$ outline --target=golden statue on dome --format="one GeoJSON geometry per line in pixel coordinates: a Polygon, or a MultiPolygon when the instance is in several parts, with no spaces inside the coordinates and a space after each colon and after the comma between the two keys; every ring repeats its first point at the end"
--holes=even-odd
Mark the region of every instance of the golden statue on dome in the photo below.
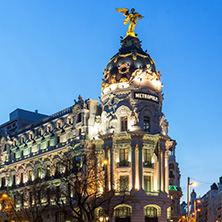
{"type": "Polygon", "coordinates": [[[143,18],[143,16],[136,12],[134,8],[131,9],[131,13],[129,13],[129,9],[119,8],[121,9],[116,8],[117,12],[124,13],[124,16],[126,16],[126,19],[124,21],[125,26],[129,21],[129,27],[127,32],[127,36],[129,35],[135,37],[136,37],[135,33],[134,32],[135,26],[139,20],[143,18]]]}

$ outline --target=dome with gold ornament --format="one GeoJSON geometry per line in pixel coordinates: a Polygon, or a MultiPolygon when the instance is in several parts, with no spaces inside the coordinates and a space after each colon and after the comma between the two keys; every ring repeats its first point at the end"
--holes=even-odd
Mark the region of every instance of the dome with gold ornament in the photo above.
{"type": "MultiPolygon", "coordinates": [[[[112,57],[106,67],[103,76],[104,76],[102,86],[103,93],[105,89],[108,88],[111,90],[113,84],[117,85],[119,83],[130,83],[136,76],[138,76],[139,71],[147,74],[150,78],[150,80],[155,80],[160,81],[160,72],[157,72],[156,68],[155,63],[148,53],[142,50],[141,41],[135,36],[127,35],[121,42],[121,47],[119,50],[119,52],[112,57]]],[[[125,86],[122,84],[122,89],[125,86]]]]}

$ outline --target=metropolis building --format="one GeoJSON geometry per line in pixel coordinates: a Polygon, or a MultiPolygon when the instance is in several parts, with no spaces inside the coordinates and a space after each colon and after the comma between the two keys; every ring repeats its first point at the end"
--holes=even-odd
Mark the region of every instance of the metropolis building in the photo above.
{"type": "MultiPolygon", "coordinates": [[[[141,42],[137,36],[127,35],[121,42],[121,48],[110,60],[104,70],[100,101],[89,99],[85,100],[80,96],[73,106],[49,116],[41,116],[40,120],[33,119],[32,123],[12,129],[4,126],[9,126],[12,120],[0,126],[1,138],[0,149],[1,147],[0,190],[1,194],[6,192],[13,198],[16,192],[21,192],[25,188],[32,186],[32,182],[38,179],[42,182],[47,182],[49,189],[52,183],[61,186],[55,176],[58,171],[64,171],[56,166],[56,162],[61,155],[69,149],[74,149],[84,142],[88,146],[93,143],[100,152],[102,158],[108,160],[108,167],[104,169],[108,176],[107,185],[109,189],[121,190],[123,186],[129,191],[128,195],[133,197],[133,201],[115,206],[114,214],[110,221],[153,222],[179,221],[179,201],[182,194],[180,187],[180,173],[175,158],[176,142],[168,136],[168,123],[162,111],[163,96],[162,91],[161,73],[157,71],[155,63],[148,53],[142,49],[141,42]]],[[[60,221],[54,210],[42,216],[43,221],[60,221]]],[[[18,208],[24,206],[21,199],[15,201],[18,208]]],[[[33,116],[41,114],[32,113],[33,116]]],[[[18,122],[14,122],[15,127],[18,122]]],[[[80,165],[85,164],[81,161],[80,165]]],[[[23,120],[27,117],[24,115],[23,120]]]]}

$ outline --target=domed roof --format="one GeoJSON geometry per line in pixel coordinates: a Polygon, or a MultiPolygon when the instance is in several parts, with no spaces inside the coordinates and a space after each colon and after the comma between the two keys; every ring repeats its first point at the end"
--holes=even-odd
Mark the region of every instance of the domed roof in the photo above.
{"type": "Polygon", "coordinates": [[[104,88],[108,86],[113,83],[124,82],[128,82],[130,79],[133,72],[137,69],[149,70],[149,71],[157,73],[154,61],[152,59],[141,47],[141,42],[137,37],[133,37],[129,35],[122,40],[121,41],[121,48],[120,48],[118,53],[112,57],[107,66],[104,72],[103,87],[104,88]]]}

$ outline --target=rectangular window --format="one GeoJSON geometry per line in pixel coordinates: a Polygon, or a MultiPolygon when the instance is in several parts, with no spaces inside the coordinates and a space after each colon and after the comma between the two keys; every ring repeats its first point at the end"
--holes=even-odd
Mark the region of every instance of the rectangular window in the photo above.
{"type": "Polygon", "coordinates": [[[32,171],[30,169],[28,172],[28,181],[32,181],[32,171]]]}
{"type": "Polygon", "coordinates": [[[16,153],[14,151],[13,156],[14,160],[16,157],[16,153]]]}
{"type": "Polygon", "coordinates": [[[50,165],[47,165],[46,174],[47,177],[50,177],[50,165]]]}
{"type": "Polygon", "coordinates": [[[47,147],[50,147],[50,140],[48,140],[47,143],[47,147]]]}
{"type": "Polygon", "coordinates": [[[23,157],[24,153],[23,149],[22,151],[21,149],[21,157],[23,157]]]}
{"type": "Polygon", "coordinates": [[[30,190],[29,195],[29,203],[31,207],[32,205],[32,200],[33,202],[32,193],[30,190]]]}
{"type": "Polygon", "coordinates": [[[23,208],[24,205],[24,194],[22,192],[21,197],[21,204],[23,208]]]}
{"type": "Polygon", "coordinates": [[[73,171],[76,172],[80,171],[80,168],[81,160],[80,156],[77,156],[73,157],[73,171]]]}
{"type": "Polygon", "coordinates": [[[1,180],[1,186],[4,187],[5,187],[6,183],[6,177],[2,177],[1,180]]]}
{"type": "Polygon", "coordinates": [[[128,166],[128,149],[120,149],[120,164],[118,165],[123,166],[128,166]]]}
{"type": "Polygon", "coordinates": [[[146,132],[150,132],[150,118],[146,116],[144,118],[144,131],[146,132]]]}
{"type": "Polygon", "coordinates": [[[56,138],[56,143],[59,144],[60,142],[60,137],[58,135],[56,138]]]}
{"type": "Polygon", "coordinates": [[[13,175],[12,180],[12,185],[16,185],[16,177],[17,176],[13,175]]]}
{"type": "Polygon", "coordinates": [[[127,117],[121,117],[121,131],[127,131],[127,117]]]}
{"type": "Polygon", "coordinates": [[[21,173],[20,182],[21,183],[23,183],[23,173],[21,173]]]}
{"type": "Polygon", "coordinates": [[[55,176],[58,177],[59,177],[61,172],[61,167],[59,162],[56,163],[55,176]]]}
{"type": "Polygon", "coordinates": [[[151,158],[151,150],[149,149],[144,149],[144,167],[152,167],[151,158]]]}
{"type": "Polygon", "coordinates": [[[120,176],[120,190],[121,192],[126,191],[130,190],[129,189],[129,176],[120,176]]]}
{"type": "Polygon", "coordinates": [[[37,170],[37,178],[41,178],[41,171],[39,167],[37,170]]]}
{"type": "Polygon", "coordinates": [[[150,192],[151,190],[151,176],[144,176],[144,189],[146,192],[150,192]]]}
{"type": "Polygon", "coordinates": [[[47,188],[46,194],[47,196],[47,203],[50,204],[50,195],[51,197],[50,192],[50,188],[47,188]]]}

